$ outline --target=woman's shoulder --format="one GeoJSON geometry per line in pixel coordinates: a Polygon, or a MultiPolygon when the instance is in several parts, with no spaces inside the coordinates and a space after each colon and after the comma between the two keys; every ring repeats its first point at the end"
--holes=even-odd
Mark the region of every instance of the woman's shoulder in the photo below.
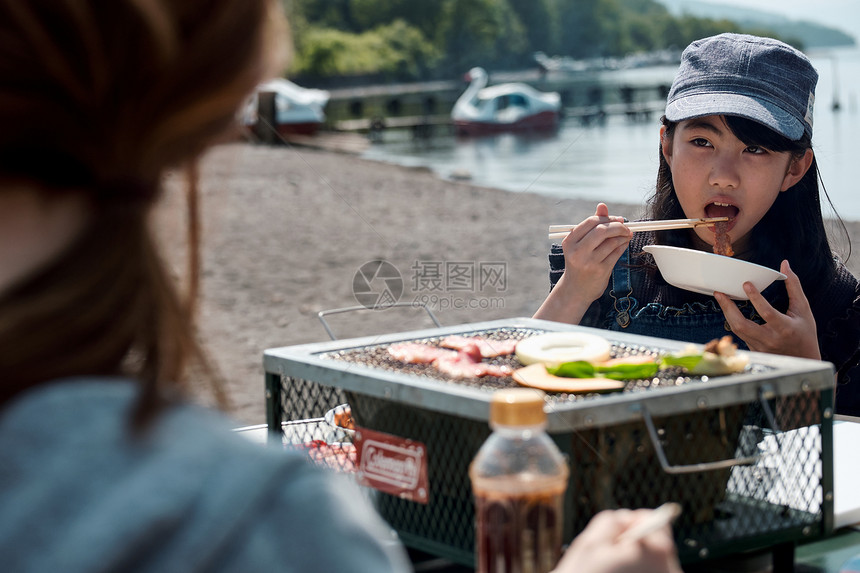
{"type": "Polygon", "coordinates": [[[234,425],[229,418],[217,411],[187,403],[176,403],[166,407],[149,425],[138,431],[131,429],[130,420],[139,392],[137,383],[128,379],[94,377],[58,380],[27,391],[6,405],[0,414],[0,443],[8,447],[7,453],[42,458],[54,467],[63,468],[64,475],[81,480],[103,480],[106,487],[142,487],[157,484],[160,478],[188,485],[187,495],[193,496],[196,486],[206,482],[211,486],[248,474],[242,478],[249,489],[262,484],[268,475],[280,472],[287,466],[298,472],[304,471],[304,456],[292,455],[256,444],[232,431],[234,425]],[[94,466],[118,468],[104,476],[95,472],[94,466]],[[148,482],[136,482],[138,474],[149,476],[148,482]],[[26,436],[26,442],[15,442],[16,437],[26,436]]]}
{"type": "MultiPolygon", "coordinates": [[[[95,379],[59,381],[27,393],[8,405],[0,415],[0,443],[10,472],[0,475],[0,505],[9,508],[26,500],[26,517],[19,528],[24,536],[30,525],[48,520],[55,528],[70,532],[62,542],[89,547],[84,539],[101,538],[119,563],[139,562],[141,571],[167,570],[166,564],[185,563],[190,571],[221,563],[233,565],[209,570],[262,570],[265,563],[301,563],[305,566],[287,570],[392,571],[397,552],[383,548],[379,540],[385,534],[381,523],[350,480],[312,465],[305,453],[256,444],[231,429],[235,426],[223,414],[190,404],[177,404],[164,410],[141,435],[129,433],[128,416],[137,395],[137,385],[129,380],[95,379]],[[337,567],[332,560],[351,552],[364,556],[376,569],[337,567]],[[158,550],[143,555],[127,539],[158,539],[169,534],[158,550]],[[354,539],[335,548],[326,545],[333,539],[354,539]],[[326,564],[322,569],[314,569],[311,562],[326,564]],[[79,508],[88,507],[85,521],[79,508]]],[[[62,550],[58,539],[14,539],[0,536],[0,551],[20,545],[19,565],[48,562],[62,550]]],[[[58,569],[69,571],[95,570],[107,556],[84,551],[58,569]]]]}
{"type": "Polygon", "coordinates": [[[247,529],[242,532],[242,540],[223,567],[224,571],[263,570],[273,563],[289,561],[291,571],[337,571],[347,573],[380,573],[405,572],[411,570],[407,557],[397,538],[374,510],[365,491],[360,490],[350,476],[319,469],[314,471],[284,476],[265,503],[259,507],[247,529]]]}
{"type": "Polygon", "coordinates": [[[260,570],[268,564],[287,561],[294,571],[318,570],[368,572],[385,572],[401,570],[398,559],[405,559],[397,543],[383,544],[387,530],[350,475],[315,466],[303,449],[286,448],[278,444],[265,446],[253,443],[225,425],[225,420],[219,413],[192,406],[184,406],[177,409],[172,420],[166,419],[162,427],[170,435],[187,432],[186,445],[189,455],[202,447],[201,458],[212,467],[206,485],[210,490],[206,498],[221,516],[229,516],[236,523],[245,523],[222,570],[260,570]]]}

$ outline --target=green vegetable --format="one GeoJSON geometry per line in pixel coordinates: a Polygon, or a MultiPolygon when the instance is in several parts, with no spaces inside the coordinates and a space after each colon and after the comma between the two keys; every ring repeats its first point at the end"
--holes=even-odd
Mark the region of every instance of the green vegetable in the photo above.
{"type": "Polygon", "coordinates": [[[557,367],[547,367],[547,372],[554,375],[558,376],[574,378],[590,378],[595,376],[595,368],[591,363],[584,361],[573,361],[559,364],[557,367]]]}
{"type": "Polygon", "coordinates": [[[594,369],[603,377],[610,378],[616,380],[636,379],[653,378],[657,373],[660,366],[656,363],[645,363],[641,364],[617,364],[613,366],[599,366],[594,369]]]}
{"type": "Polygon", "coordinates": [[[682,367],[689,371],[694,371],[703,358],[703,354],[691,354],[687,355],[667,355],[662,358],[661,363],[662,367],[682,367]]]}
{"type": "Polygon", "coordinates": [[[739,355],[723,356],[710,352],[705,352],[701,354],[692,354],[670,355],[665,356],[661,362],[661,367],[678,366],[683,367],[690,374],[700,376],[719,376],[743,371],[747,364],[748,360],[745,356],[739,355]]]}
{"type": "Polygon", "coordinates": [[[594,365],[585,361],[564,362],[556,367],[546,367],[549,373],[557,376],[573,378],[592,378],[597,377],[620,380],[651,378],[656,375],[659,368],[657,363],[633,364],[617,364],[609,366],[594,365]]]}

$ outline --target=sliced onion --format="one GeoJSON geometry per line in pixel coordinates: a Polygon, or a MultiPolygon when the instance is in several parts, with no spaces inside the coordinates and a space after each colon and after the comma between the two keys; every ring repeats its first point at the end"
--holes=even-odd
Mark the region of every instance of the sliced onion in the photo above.
{"type": "Polygon", "coordinates": [[[608,340],[598,335],[576,332],[554,332],[534,336],[520,341],[516,347],[516,355],[519,361],[525,365],[536,363],[542,363],[549,366],[555,366],[562,363],[576,361],[601,362],[610,358],[611,346],[608,340]]]}

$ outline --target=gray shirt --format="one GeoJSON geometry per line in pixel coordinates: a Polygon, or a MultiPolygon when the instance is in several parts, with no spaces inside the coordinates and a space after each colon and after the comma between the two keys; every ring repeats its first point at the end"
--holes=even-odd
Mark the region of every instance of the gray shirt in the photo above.
{"type": "Polygon", "coordinates": [[[135,439],[128,430],[128,418],[138,389],[131,381],[112,379],[63,380],[26,392],[0,409],[0,562],[5,570],[19,572],[171,572],[214,571],[356,572],[381,573],[411,569],[403,551],[355,485],[345,477],[312,467],[301,454],[260,446],[230,431],[230,423],[218,413],[187,405],[168,408],[145,435],[135,439]]]}

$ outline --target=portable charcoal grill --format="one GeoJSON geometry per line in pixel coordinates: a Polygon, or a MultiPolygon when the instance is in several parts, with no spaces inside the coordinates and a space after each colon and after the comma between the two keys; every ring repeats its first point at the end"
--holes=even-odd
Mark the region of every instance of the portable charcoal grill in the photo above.
{"type": "MultiPolygon", "coordinates": [[[[750,365],[744,373],[712,378],[689,376],[678,370],[661,370],[653,380],[628,382],[623,392],[596,395],[552,394],[547,396],[548,432],[568,459],[571,471],[565,503],[565,541],[572,539],[596,512],[608,508],[652,507],[675,500],[685,509],[673,528],[682,564],[772,548],[775,564],[792,561],[794,544],[831,532],[833,520],[832,428],[834,371],[828,363],[750,352],[750,365]]],[[[409,341],[435,344],[447,335],[480,336],[493,339],[522,338],[549,331],[578,330],[600,334],[611,341],[614,356],[679,352],[686,343],[592,329],[533,319],[520,318],[272,349],[265,351],[267,422],[272,439],[302,445],[314,437],[283,433],[284,422],[320,418],[339,404],[349,403],[356,426],[420,442],[426,446],[429,496],[426,504],[379,492],[374,497],[377,509],[408,546],[467,565],[474,565],[474,509],[467,467],[488,434],[489,404],[493,390],[517,385],[512,379],[453,380],[427,365],[402,364],[387,355],[390,344],[409,341]]],[[[497,363],[520,367],[514,356],[491,359],[497,363]]]]}

